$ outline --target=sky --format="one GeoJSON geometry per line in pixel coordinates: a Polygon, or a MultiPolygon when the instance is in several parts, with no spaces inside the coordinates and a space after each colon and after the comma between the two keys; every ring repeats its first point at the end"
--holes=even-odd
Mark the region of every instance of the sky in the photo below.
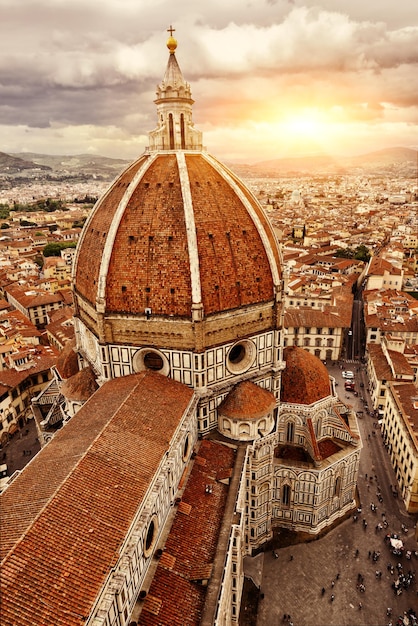
{"type": "Polygon", "coordinates": [[[169,55],[166,44],[171,23],[178,43],[176,57],[185,79],[191,84],[194,126],[203,132],[203,142],[209,153],[226,162],[255,163],[277,158],[319,154],[354,155],[397,146],[418,149],[418,0],[134,0],[0,0],[0,151],[10,153],[32,152],[63,155],[92,154],[132,160],[140,156],[148,144],[148,132],[156,127],[155,87],[163,78],[169,55]]]}

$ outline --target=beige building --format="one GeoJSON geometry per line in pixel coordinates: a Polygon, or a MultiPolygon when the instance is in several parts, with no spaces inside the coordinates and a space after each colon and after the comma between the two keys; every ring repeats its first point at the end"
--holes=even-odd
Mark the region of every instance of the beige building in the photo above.
{"type": "Polygon", "coordinates": [[[403,283],[403,270],[390,262],[379,256],[377,257],[372,256],[369,262],[366,273],[366,289],[370,291],[376,289],[401,290],[403,283]]]}
{"type": "Polygon", "coordinates": [[[284,316],[284,346],[300,346],[323,361],[336,361],[340,358],[344,344],[345,331],[351,326],[352,295],[345,306],[328,306],[323,310],[303,306],[296,308],[286,308],[284,316]]]}
{"type": "Polygon", "coordinates": [[[396,487],[405,504],[406,510],[411,513],[418,513],[418,389],[412,382],[390,382],[388,385],[386,403],[382,425],[382,430],[385,444],[387,448],[396,477],[397,483],[396,487]]]}
{"type": "Polygon", "coordinates": [[[384,408],[386,403],[388,384],[395,381],[405,381],[413,383],[417,378],[412,365],[413,361],[408,354],[405,354],[405,342],[387,337],[383,337],[381,344],[367,344],[367,372],[369,384],[369,390],[373,408],[383,415],[384,408]]]}
{"type": "Polygon", "coordinates": [[[51,347],[35,346],[9,355],[9,368],[0,371],[0,440],[2,444],[6,443],[14,433],[25,425],[28,420],[33,417],[31,409],[31,399],[42,391],[52,376],[51,369],[57,358],[57,351],[51,347]]]}
{"type": "Polygon", "coordinates": [[[364,318],[366,330],[366,343],[381,343],[383,337],[389,335],[394,338],[404,340],[406,344],[413,345],[418,343],[418,301],[408,293],[397,290],[382,289],[382,290],[365,291],[363,294],[364,304],[364,318]]]}
{"type": "Polygon", "coordinates": [[[11,305],[21,312],[38,328],[42,328],[47,324],[49,320],[48,316],[50,312],[65,306],[66,303],[61,293],[50,293],[44,290],[40,290],[34,287],[25,289],[18,286],[13,285],[5,288],[5,294],[8,301],[11,305]]]}

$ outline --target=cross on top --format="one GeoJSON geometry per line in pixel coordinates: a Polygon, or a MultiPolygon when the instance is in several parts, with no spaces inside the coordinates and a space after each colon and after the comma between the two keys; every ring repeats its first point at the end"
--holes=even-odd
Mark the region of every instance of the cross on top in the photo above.
{"type": "Polygon", "coordinates": [[[175,30],[170,24],[170,26],[167,30],[167,32],[169,32],[171,37],[173,36],[173,32],[175,32],[175,30]]]}

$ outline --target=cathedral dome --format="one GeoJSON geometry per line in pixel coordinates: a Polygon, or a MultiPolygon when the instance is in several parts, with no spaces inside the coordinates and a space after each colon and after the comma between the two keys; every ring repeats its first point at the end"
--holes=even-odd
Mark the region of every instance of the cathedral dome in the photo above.
{"type": "Polygon", "coordinates": [[[251,333],[272,326],[277,317],[276,306],[280,291],[280,255],[272,228],[256,198],[236,175],[202,149],[200,132],[194,129],[191,119],[192,100],[189,85],[183,78],[175,56],[175,47],[170,37],[168,44],[170,55],[164,79],[157,89],[158,127],[150,133],[150,148],[121,174],[97,203],[84,228],[77,250],[74,273],[74,289],[77,315],[102,343],[111,341],[152,343],[151,336],[178,338],[178,343],[191,348],[200,342],[209,343],[210,322],[214,317],[233,311],[242,313],[235,318],[241,330],[234,330],[230,321],[225,323],[225,337],[233,339],[242,334],[243,315],[252,324],[251,333]],[[193,324],[210,320],[198,339],[193,324]]]}
{"type": "Polygon", "coordinates": [[[295,346],[290,346],[285,348],[283,354],[286,366],[282,374],[281,397],[281,402],[310,405],[318,401],[331,395],[331,389],[328,371],[320,359],[303,349],[295,346]]]}

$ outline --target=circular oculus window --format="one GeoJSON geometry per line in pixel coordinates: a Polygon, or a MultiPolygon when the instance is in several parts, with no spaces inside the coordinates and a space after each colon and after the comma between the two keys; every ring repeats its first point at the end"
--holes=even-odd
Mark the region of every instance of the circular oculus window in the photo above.
{"type": "Polygon", "coordinates": [[[254,343],[249,340],[241,340],[231,347],[227,355],[226,364],[228,369],[231,373],[238,374],[242,373],[249,369],[254,362],[256,355],[256,348],[254,343]]]}
{"type": "Polygon", "coordinates": [[[166,376],[169,374],[169,364],[168,360],[164,354],[157,350],[148,348],[144,348],[135,353],[133,360],[133,367],[135,372],[147,370],[155,371],[166,376]]]}

